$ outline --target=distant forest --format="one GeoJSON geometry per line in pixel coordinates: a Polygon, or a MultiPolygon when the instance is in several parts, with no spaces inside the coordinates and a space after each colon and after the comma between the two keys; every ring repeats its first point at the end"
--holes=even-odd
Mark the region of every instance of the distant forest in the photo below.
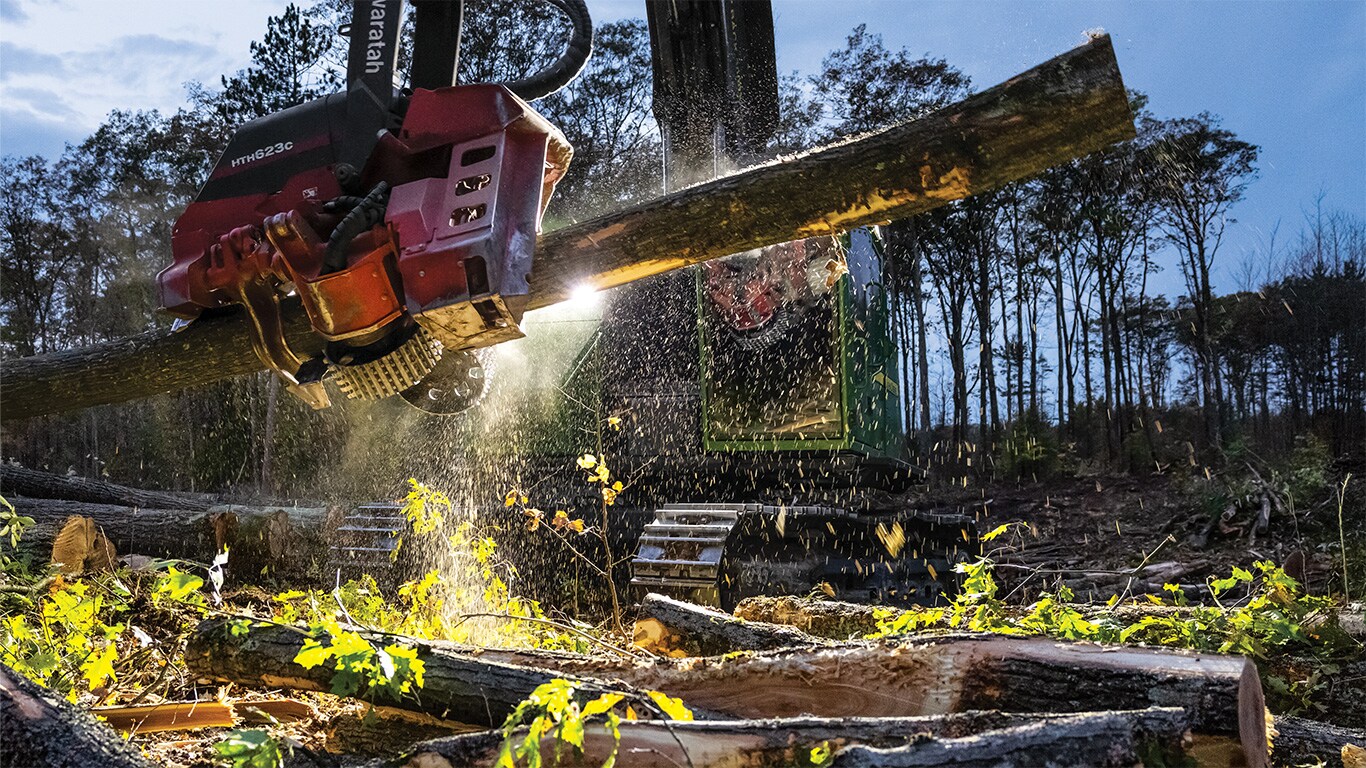
{"type": "MultiPolygon", "coordinates": [[[[1232,269],[1221,237],[1258,170],[1258,147],[1243,141],[1210,113],[1162,119],[1149,113],[1143,93],[1132,93],[1139,137],[1020,184],[884,227],[908,439],[914,453],[947,461],[980,455],[971,471],[988,476],[1029,476],[1065,460],[1142,473],[1211,465],[1250,455],[1276,457],[1298,450],[1359,463],[1366,441],[1366,223],[1309,199],[1298,232],[1277,229],[1261,254],[1232,269]],[[1150,287],[1160,263],[1184,277],[1185,293],[1168,297],[1150,287]],[[1237,273],[1235,293],[1216,292],[1214,270],[1237,273]]],[[[117,110],[86,140],[53,158],[4,156],[0,171],[6,181],[0,220],[0,350],[6,358],[45,353],[135,334],[170,321],[156,313],[153,277],[170,259],[170,230],[237,124],[341,89],[345,40],[334,31],[346,18],[348,2],[325,0],[289,8],[270,20],[248,67],[213,84],[188,83],[187,104],[174,114],[117,110]]],[[[190,391],[6,427],[3,454],[24,464],[164,488],[322,494],[351,425],[340,408],[315,414],[281,393],[271,375],[262,374],[190,391]]],[[[598,25],[594,57],[577,83],[535,105],[564,131],[576,148],[574,164],[550,208],[549,228],[661,194],[661,144],[653,117],[648,33],[643,20],[598,25]]],[[[781,123],[771,149],[774,157],[927,113],[968,95],[975,85],[949,62],[886,49],[879,36],[861,26],[813,72],[781,76],[781,123]]],[[[529,3],[507,18],[506,3],[470,2],[462,45],[462,82],[504,80],[533,70],[558,52],[560,19],[529,3]]]]}

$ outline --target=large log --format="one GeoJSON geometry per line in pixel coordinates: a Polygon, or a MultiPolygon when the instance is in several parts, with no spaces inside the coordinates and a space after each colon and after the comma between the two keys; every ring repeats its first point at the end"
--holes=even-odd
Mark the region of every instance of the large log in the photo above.
{"type": "MultiPolygon", "coordinates": [[[[448,720],[489,727],[501,725],[509,713],[538,686],[557,678],[577,681],[584,692],[591,696],[610,691],[635,693],[628,688],[538,668],[504,663],[432,646],[421,641],[374,633],[361,633],[377,648],[399,641],[418,649],[418,657],[425,663],[424,686],[418,691],[397,698],[377,691],[372,702],[430,714],[448,720]]],[[[226,618],[203,621],[190,636],[184,656],[187,668],[197,676],[211,680],[301,690],[330,691],[335,670],[327,664],[307,669],[293,662],[308,634],[299,628],[276,625],[252,626],[244,636],[234,635],[226,618]]]]}
{"type": "MultiPolygon", "coordinates": [[[[1178,705],[1189,710],[1196,735],[1239,746],[1251,766],[1265,766],[1267,747],[1264,699],[1255,667],[1244,658],[998,636],[957,635],[890,644],[732,654],[728,656],[632,663],[572,656],[536,655],[536,666],[521,666],[507,653],[478,656],[412,640],[428,669],[420,701],[385,702],[449,718],[488,717],[467,722],[495,722],[539,682],[554,677],[612,681],[611,686],[662,691],[705,713],[747,719],[811,715],[823,717],[919,716],[992,709],[1016,712],[1074,712],[1178,705]]],[[[208,622],[192,635],[185,661],[193,673],[219,681],[325,690],[331,675],[327,669],[304,670],[291,662],[304,637],[289,627],[261,627],[242,638],[234,637],[220,623],[208,622]]],[[[391,642],[386,636],[373,635],[372,643],[391,642]]]]}
{"type": "Polygon", "coordinates": [[[1180,705],[1191,711],[1193,730],[1199,735],[1238,742],[1253,766],[1264,765],[1267,746],[1264,696],[1255,666],[1245,658],[1164,650],[1118,647],[1007,636],[949,635],[890,644],[869,644],[823,649],[794,649],[685,660],[615,672],[613,676],[639,687],[663,691],[695,706],[734,717],[782,717],[806,714],[834,717],[877,715],[915,716],[958,711],[994,709],[1018,712],[1070,712],[1180,705]]]}
{"type": "MultiPolygon", "coordinates": [[[[832,768],[928,768],[950,765],[960,768],[1122,768],[1129,766],[1183,764],[1186,751],[1187,713],[1179,709],[1152,709],[1137,713],[1115,712],[1081,713],[1053,721],[1028,724],[961,739],[930,739],[892,748],[855,745],[840,751],[832,762],[832,768]]],[[[1227,765],[1241,765],[1238,755],[1207,755],[1227,765]]]]}
{"type": "MultiPolygon", "coordinates": [[[[1179,707],[1131,712],[1090,713],[1081,715],[1023,715],[994,712],[978,712],[914,718],[797,718],[769,720],[668,722],[652,721],[622,722],[620,744],[615,746],[602,727],[586,726],[583,765],[600,765],[616,747],[619,764],[640,768],[730,768],[741,765],[751,768],[810,765],[811,749],[827,749],[835,753],[834,765],[1042,765],[1062,754],[1072,762],[1052,764],[1083,766],[1130,766],[1140,763],[1137,747],[1148,746],[1148,759],[1163,753],[1178,758],[1189,719],[1179,707]],[[933,754],[939,762],[904,763],[933,754]]],[[[493,766],[504,738],[500,731],[489,731],[416,743],[401,756],[381,758],[364,764],[368,768],[427,765],[474,766],[493,766]]],[[[545,764],[553,765],[557,747],[563,755],[567,748],[546,737],[540,747],[545,764]]],[[[524,730],[514,733],[515,742],[525,737],[524,730]]]]}
{"type": "Polygon", "coordinates": [[[92,765],[107,768],[153,768],[139,752],[111,728],[15,672],[5,664],[0,664],[0,768],[87,768],[92,765]]]}
{"type": "Polygon", "coordinates": [[[28,552],[35,562],[47,562],[54,539],[70,517],[79,516],[92,518],[95,526],[114,547],[118,556],[134,554],[160,558],[184,559],[207,563],[226,546],[230,550],[228,574],[253,578],[267,568],[269,573],[305,577],[311,560],[324,561],[327,555],[328,510],[323,508],[216,506],[206,510],[139,508],[64,500],[15,497],[9,499],[18,513],[33,518],[34,523],[20,539],[19,552],[28,552]]]}
{"type": "Polygon", "coordinates": [[[0,494],[7,496],[25,496],[33,498],[58,499],[134,507],[146,507],[166,509],[206,510],[215,503],[205,496],[196,494],[178,494],[149,491],[77,476],[65,476],[24,467],[16,464],[0,463],[0,494]]]}
{"type": "Polygon", "coordinates": [[[745,621],[717,610],[680,601],[653,592],[643,599],[634,628],[634,640],[636,645],[658,654],[677,657],[722,655],[737,651],[764,650],[788,647],[820,645],[821,640],[791,627],[777,624],[745,621]]]}
{"type": "MultiPolygon", "coordinates": [[[[1109,38],[1102,36],[1003,83],[916,121],[704,183],[631,208],[544,234],[538,241],[529,306],[536,309],[563,301],[582,285],[603,289],[760,246],[906,217],[1006,184],[1134,136],[1132,116],[1109,38]]],[[[165,393],[261,370],[262,366],[252,351],[246,318],[240,314],[201,320],[176,333],[163,329],[90,347],[4,362],[0,370],[6,392],[0,420],[10,421],[165,393]]],[[[320,340],[310,332],[297,302],[285,302],[286,334],[297,352],[311,356],[320,350],[320,340]]]]}

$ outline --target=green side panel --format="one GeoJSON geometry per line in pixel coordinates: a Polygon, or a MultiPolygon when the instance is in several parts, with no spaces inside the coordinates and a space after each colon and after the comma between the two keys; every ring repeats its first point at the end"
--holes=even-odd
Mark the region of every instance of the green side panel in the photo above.
{"type": "Polygon", "coordinates": [[[699,275],[699,343],[704,447],[719,451],[772,450],[851,450],[878,456],[899,456],[901,442],[894,346],[890,337],[886,299],[880,277],[881,246],[872,230],[860,229],[838,240],[839,253],[807,245],[808,277],[805,286],[793,287],[792,268],[780,263],[787,253],[767,254],[770,263],[740,262],[719,279],[712,273],[699,275]],[[778,283],[785,279],[788,299],[771,322],[757,332],[736,330],[735,314],[721,307],[727,296],[746,295],[751,306],[766,300],[752,286],[763,282],[778,283]],[[828,286],[824,276],[837,274],[827,269],[828,256],[842,256],[849,272],[828,286]],[[722,282],[727,290],[720,302],[713,296],[722,282]]]}
{"type": "Polygon", "coordinates": [[[845,396],[848,407],[850,432],[853,440],[865,452],[875,456],[900,457],[904,444],[904,429],[901,417],[897,348],[891,329],[889,298],[882,277],[882,243],[874,230],[860,229],[849,233],[847,263],[849,272],[844,280],[843,307],[841,327],[845,396]]]}

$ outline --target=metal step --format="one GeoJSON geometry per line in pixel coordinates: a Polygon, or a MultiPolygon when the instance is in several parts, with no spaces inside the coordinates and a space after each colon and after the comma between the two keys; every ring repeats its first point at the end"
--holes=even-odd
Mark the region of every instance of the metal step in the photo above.
{"type": "Polygon", "coordinates": [[[341,570],[342,578],[358,578],[363,572],[378,576],[395,569],[393,554],[398,547],[401,538],[408,530],[408,520],[401,514],[402,506],[397,504],[372,503],[355,506],[334,530],[335,540],[329,548],[329,570],[341,570]]]}

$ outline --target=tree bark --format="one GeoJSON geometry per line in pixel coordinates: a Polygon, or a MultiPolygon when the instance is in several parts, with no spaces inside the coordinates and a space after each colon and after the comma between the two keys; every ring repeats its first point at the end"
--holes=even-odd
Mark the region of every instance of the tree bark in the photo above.
{"type": "Polygon", "coordinates": [[[1333,725],[1297,717],[1279,716],[1273,721],[1276,733],[1273,739],[1272,756],[1274,765],[1287,766],[1311,765],[1319,761],[1331,768],[1356,768],[1348,763],[1347,755],[1352,754],[1353,750],[1366,750],[1366,730],[1333,725]]]}
{"type": "MultiPolygon", "coordinates": [[[[908,217],[1021,178],[1135,135],[1130,109],[1109,38],[1104,35],[1003,83],[916,121],[671,193],[663,198],[543,235],[538,243],[528,308],[548,306],[566,299],[581,285],[604,289],[726,255],[797,238],[833,234],[862,225],[908,217]]],[[[4,365],[5,405],[0,418],[9,421],[156,395],[257,371],[263,367],[252,350],[247,320],[240,314],[197,321],[179,332],[160,330],[95,346],[9,361],[4,365]]],[[[311,355],[321,351],[321,339],[311,333],[297,302],[285,302],[286,334],[297,353],[311,355]]]]}
{"type": "Polygon", "coordinates": [[[672,657],[695,656],[717,656],[737,651],[818,645],[820,640],[789,626],[743,620],[717,610],[680,601],[658,594],[649,594],[642,602],[634,633],[636,645],[656,653],[672,657]]]}
{"type": "Polygon", "coordinates": [[[138,489],[106,482],[73,476],[65,476],[28,468],[15,464],[0,464],[0,491],[5,495],[25,496],[33,498],[58,499],[131,507],[145,507],[162,509],[207,510],[214,502],[201,495],[165,493],[138,489]]]}
{"type": "Polygon", "coordinates": [[[306,575],[310,563],[327,559],[328,510],[319,508],[220,506],[206,510],[138,508],[62,500],[15,497],[10,499],[18,513],[35,519],[20,541],[19,552],[29,552],[37,563],[47,561],[54,539],[70,516],[89,516],[119,554],[184,559],[207,563],[226,546],[230,550],[228,570],[231,577],[256,577],[264,568],[274,574],[306,575]]]}
{"type": "Polygon", "coordinates": [[[6,665],[0,665],[0,768],[86,768],[91,765],[112,768],[152,768],[151,764],[111,728],[15,672],[6,665]]]}
{"type": "Polygon", "coordinates": [[[788,596],[772,597],[760,597],[745,598],[735,607],[735,616],[746,621],[787,625],[818,637],[841,640],[868,634],[876,630],[878,623],[877,608],[869,605],[788,596]]]}
{"type": "MultiPolygon", "coordinates": [[[[904,746],[888,749],[859,745],[839,751],[831,768],[927,768],[950,765],[960,768],[994,768],[1001,765],[1016,768],[1125,768],[1136,765],[1182,764],[1186,753],[1187,713],[1179,709],[1151,709],[1137,712],[1099,712],[1078,714],[1050,721],[985,732],[974,738],[915,741],[904,746]]],[[[1240,765],[1239,756],[1226,749],[1209,752],[1204,765],[1240,765]]]]}
{"type": "MultiPolygon", "coordinates": [[[[1071,765],[1134,765],[1140,761],[1129,751],[1129,762],[1106,762],[1103,738],[1149,743],[1176,756],[1189,723],[1183,710],[1172,708],[1129,712],[1090,713],[1082,715],[1028,715],[982,712],[916,717],[710,721],[631,721],[620,723],[621,739],[617,748],[619,762],[637,768],[727,768],[741,764],[751,768],[809,765],[811,749],[827,748],[835,753],[833,765],[1001,765],[1002,756],[1015,760],[1014,765],[1040,765],[1063,750],[1078,757],[1071,765]],[[898,762],[936,755],[941,762],[898,762]],[[992,759],[993,744],[1011,746],[992,759]],[[1089,737],[1091,744],[1076,745],[1089,737]]],[[[400,758],[385,758],[365,763],[366,768],[398,768],[417,756],[439,757],[452,766],[493,766],[504,737],[498,730],[431,740],[414,745],[400,758]]],[[[590,723],[585,730],[583,765],[601,765],[613,749],[613,741],[602,727],[590,723]]],[[[541,743],[542,761],[551,766],[557,745],[548,737],[541,743]]],[[[526,733],[519,731],[513,737],[518,744],[526,733]]]]}

